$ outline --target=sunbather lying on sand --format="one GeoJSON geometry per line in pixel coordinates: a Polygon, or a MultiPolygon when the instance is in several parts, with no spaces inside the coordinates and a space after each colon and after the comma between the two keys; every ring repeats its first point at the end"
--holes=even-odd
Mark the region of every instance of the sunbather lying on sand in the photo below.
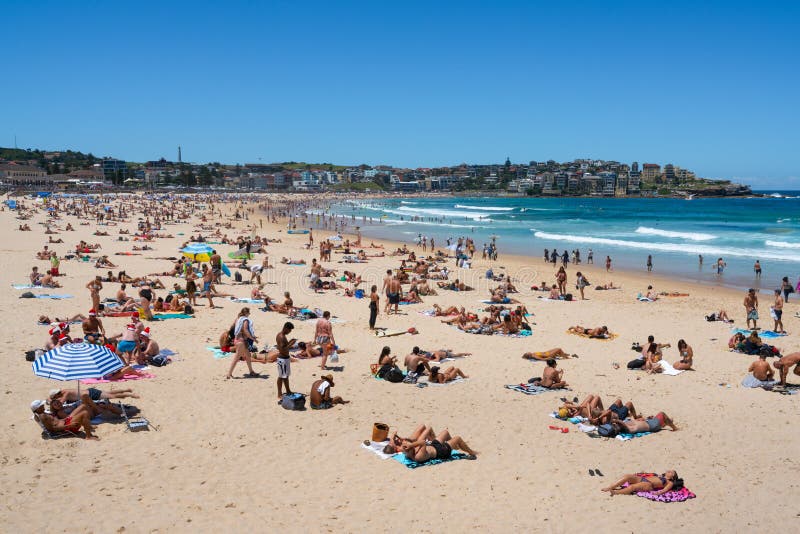
{"type": "Polygon", "coordinates": [[[616,420],[612,420],[611,424],[615,426],[619,432],[634,434],[644,432],[657,432],[665,427],[669,427],[673,432],[678,430],[672,419],[663,412],[658,412],[655,416],[641,417],[634,419],[616,420]]]}
{"type": "Polygon", "coordinates": [[[449,459],[453,450],[461,450],[468,454],[467,459],[475,460],[478,452],[470,448],[460,436],[451,436],[448,430],[443,431],[437,435],[430,426],[421,425],[407,438],[401,438],[395,433],[390,434],[390,443],[382,450],[386,454],[394,454],[401,451],[409,459],[421,463],[433,459],[449,459]]]}
{"type": "Polygon", "coordinates": [[[440,383],[438,384],[454,381],[456,377],[469,378],[458,368],[451,366],[441,371],[439,366],[434,366],[430,368],[430,374],[429,381],[435,383],[440,383]]]}
{"type": "Polygon", "coordinates": [[[629,495],[641,492],[654,492],[658,495],[674,490],[680,490],[683,486],[683,482],[674,470],[669,470],[660,475],[645,473],[632,474],[623,476],[620,480],[602,490],[610,493],[611,496],[616,495],[629,495]],[[627,483],[627,487],[622,487],[627,483]]]}
{"type": "Polygon", "coordinates": [[[440,361],[445,358],[457,358],[469,356],[473,353],[465,352],[454,352],[450,349],[441,349],[433,351],[426,351],[415,345],[412,350],[412,356],[420,355],[425,357],[426,359],[434,361],[440,361]]]}
{"type": "Polygon", "coordinates": [[[594,328],[588,328],[577,325],[569,328],[568,332],[584,336],[593,337],[604,337],[608,336],[609,332],[607,327],[603,326],[594,328]]]}
{"type": "Polygon", "coordinates": [[[571,355],[560,348],[554,348],[546,351],[534,352],[527,352],[522,355],[523,359],[539,360],[544,361],[551,359],[568,359],[571,357],[577,357],[576,353],[571,355]]]}

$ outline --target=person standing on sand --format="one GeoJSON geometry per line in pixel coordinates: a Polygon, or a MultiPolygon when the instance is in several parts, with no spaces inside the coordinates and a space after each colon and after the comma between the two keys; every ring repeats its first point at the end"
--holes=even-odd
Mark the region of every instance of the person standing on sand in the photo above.
{"type": "Polygon", "coordinates": [[[371,290],[369,307],[370,313],[369,322],[369,326],[370,330],[374,330],[376,321],[379,311],[379,296],[377,292],[377,285],[372,285],[371,290]]]}
{"type": "MultiPolygon", "coordinates": [[[[794,292],[794,289],[788,277],[782,277],[781,289],[784,295],[784,301],[788,303],[788,297],[790,293],[794,292]]],[[[800,285],[800,283],[797,284],[800,285]]]]}
{"type": "Polygon", "coordinates": [[[289,350],[297,340],[293,338],[289,340],[286,336],[292,332],[294,325],[290,322],[286,322],[281,330],[276,337],[276,342],[278,353],[277,363],[278,369],[277,387],[278,391],[278,400],[282,398],[282,392],[284,384],[286,388],[286,394],[292,394],[289,384],[290,368],[291,358],[289,354],[289,350]]]}
{"type": "Polygon", "coordinates": [[[322,317],[317,319],[315,327],[315,343],[320,345],[322,350],[322,360],[320,368],[324,370],[327,369],[327,360],[335,345],[335,340],[332,331],[332,326],[330,320],[331,315],[329,311],[325,310],[322,317]]]}
{"type": "Polygon", "coordinates": [[[652,256],[653,255],[648,255],[646,265],[648,273],[649,272],[651,272],[653,267],[652,256]]]}
{"type": "Polygon", "coordinates": [[[752,320],[752,329],[757,330],[757,321],[759,317],[758,312],[758,299],[754,289],[750,288],[743,302],[743,304],[746,310],[747,323],[747,327],[750,328],[750,323],[752,320]]]}
{"type": "Polygon", "coordinates": [[[610,257],[611,256],[607,256],[605,261],[606,271],[609,272],[611,271],[612,261],[610,257]]]}
{"type": "Polygon", "coordinates": [[[393,276],[389,281],[387,289],[388,308],[390,309],[393,304],[394,308],[394,313],[397,314],[399,313],[399,309],[398,309],[402,294],[402,290],[400,282],[397,277],[398,276],[393,276]]]}
{"type": "Polygon", "coordinates": [[[387,301],[385,306],[384,313],[388,313],[390,305],[388,298],[389,284],[392,278],[392,273],[391,269],[387,269],[386,274],[383,280],[382,292],[384,292],[387,297],[387,301]]]}
{"type": "Polygon", "coordinates": [[[782,316],[784,301],[783,297],[781,295],[781,289],[774,289],[775,297],[772,309],[771,311],[774,319],[774,326],[773,330],[777,333],[786,334],[782,321],[782,316]]]}

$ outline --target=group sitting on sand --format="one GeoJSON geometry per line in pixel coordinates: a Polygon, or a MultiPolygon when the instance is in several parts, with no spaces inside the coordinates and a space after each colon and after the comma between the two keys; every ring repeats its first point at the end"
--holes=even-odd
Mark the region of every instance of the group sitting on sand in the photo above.
{"type": "Polygon", "coordinates": [[[389,433],[389,442],[383,449],[384,454],[394,454],[401,452],[410,460],[418,463],[422,463],[435,459],[442,460],[449,459],[455,451],[463,451],[467,454],[464,459],[476,460],[478,452],[470,448],[466,442],[459,436],[452,436],[447,429],[437,434],[430,425],[420,425],[407,437],[401,437],[395,432],[389,433]]]}

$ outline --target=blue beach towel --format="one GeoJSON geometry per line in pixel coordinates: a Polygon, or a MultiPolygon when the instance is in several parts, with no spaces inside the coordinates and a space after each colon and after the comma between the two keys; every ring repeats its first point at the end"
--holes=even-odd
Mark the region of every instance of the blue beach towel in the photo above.
{"type": "Polygon", "coordinates": [[[392,459],[402,464],[411,469],[415,469],[419,467],[435,465],[443,463],[462,459],[466,458],[466,454],[453,450],[450,457],[446,459],[432,459],[422,463],[419,463],[409,459],[402,453],[398,453],[391,457],[392,459]]]}
{"type": "Polygon", "coordinates": [[[40,299],[54,299],[58,300],[72,298],[72,295],[67,295],[47,294],[44,294],[40,295],[35,295],[35,298],[40,299]]]}
{"type": "MultiPolygon", "coordinates": [[[[758,332],[759,337],[766,339],[772,339],[785,336],[789,334],[782,334],[772,331],[766,330],[768,331],[762,331],[758,332]]],[[[751,330],[736,328],[731,331],[732,334],[741,333],[747,336],[751,333],[751,330]]]]}
{"type": "Polygon", "coordinates": [[[193,318],[193,315],[191,315],[180,313],[165,313],[159,314],[154,315],[154,320],[178,319],[182,319],[193,318]]]}
{"type": "Polygon", "coordinates": [[[227,352],[223,352],[219,347],[215,347],[207,346],[206,349],[212,352],[215,359],[223,359],[229,357],[232,353],[227,352]]]}

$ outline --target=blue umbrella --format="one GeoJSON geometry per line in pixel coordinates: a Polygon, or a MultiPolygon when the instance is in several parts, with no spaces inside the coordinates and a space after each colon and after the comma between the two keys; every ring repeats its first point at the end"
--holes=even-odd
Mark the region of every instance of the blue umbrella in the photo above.
{"type": "Polygon", "coordinates": [[[34,361],[32,366],[35,375],[47,378],[65,381],[92,378],[100,378],[123,367],[123,363],[116,354],[104,346],[85,343],[72,343],[59,346],[45,353],[34,361]]]}

